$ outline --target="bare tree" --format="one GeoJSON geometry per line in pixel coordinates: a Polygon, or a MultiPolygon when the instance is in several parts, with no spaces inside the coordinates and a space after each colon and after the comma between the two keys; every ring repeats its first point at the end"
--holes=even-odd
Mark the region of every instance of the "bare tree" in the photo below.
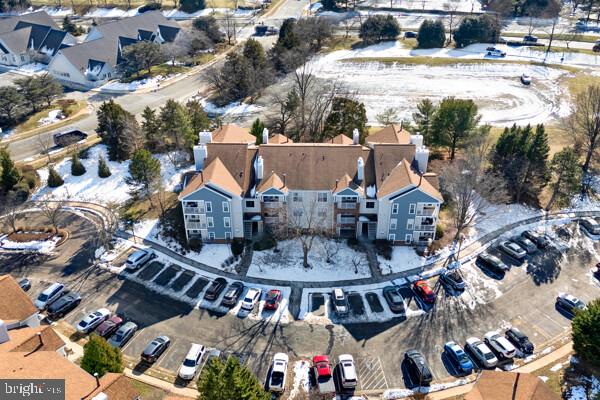
{"type": "Polygon", "coordinates": [[[443,7],[449,17],[448,26],[449,37],[447,41],[447,45],[450,45],[452,41],[452,37],[454,26],[459,24],[461,22],[458,18],[457,11],[459,7],[460,3],[455,1],[451,1],[443,4],[443,7]]]}
{"type": "Polygon", "coordinates": [[[224,22],[224,26],[225,34],[227,39],[227,43],[230,45],[235,44],[236,40],[236,22],[233,16],[233,12],[226,12],[223,20],[224,22]]]}
{"type": "Polygon", "coordinates": [[[272,101],[277,111],[270,117],[269,124],[273,129],[275,131],[283,135],[285,135],[292,121],[294,115],[298,106],[298,97],[295,91],[290,91],[286,96],[279,93],[274,93],[272,101]]]}
{"type": "Polygon", "coordinates": [[[22,203],[18,201],[14,192],[9,192],[4,198],[0,199],[2,204],[0,208],[0,217],[4,222],[12,231],[8,233],[13,233],[17,231],[17,225],[18,217],[23,211],[22,203]]]}
{"type": "Polygon", "coordinates": [[[46,155],[48,160],[48,165],[49,163],[50,165],[51,161],[50,149],[52,149],[54,145],[53,139],[51,135],[43,133],[36,135],[36,142],[40,148],[41,149],[40,153],[46,155]]]}
{"type": "Polygon", "coordinates": [[[350,31],[356,27],[356,22],[357,22],[354,17],[347,17],[349,18],[344,18],[341,22],[345,32],[345,38],[349,38],[350,35],[350,31]]]}
{"type": "Polygon", "coordinates": [[[339,253],[340,249],[340,245],[338,241],[330,237],[326,237],[322,242],[322,246],[325,253],[327,263],[331,263],[333,262],[333,258],[339,253]]]}
{"type": "Polygon", "coordinates": [[[192,46],[192,39],[190,35],[187,30],[181,29],[178,33],[175,39],[171,42],[163,44],[162,49],[165,55],[171,62],[172,66],[175,66],[176,59],[183,57],[187,55],[191,52],[192,46]]]}
{"type": "Polygon", "coordinates": [[[55,230],[58,233],[59,226],[60,220],[61,222],[62,213],[68,200],[64,198],[50,198],[48,199],[42,200],[37,203],[40,209],[40,211],[46,218],[55,230]]]}

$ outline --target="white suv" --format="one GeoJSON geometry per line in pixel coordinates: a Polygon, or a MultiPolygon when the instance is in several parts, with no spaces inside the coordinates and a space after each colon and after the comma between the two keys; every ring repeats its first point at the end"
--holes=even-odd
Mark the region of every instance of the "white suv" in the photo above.
{"type": "Polygon", "coordinates": [[[516,354],[516,348],[512,345],[508,339],[501,335],[497,332],[492,331],[485,334],[484,339],[486,344],[499,354],[505,359],[509,359],[513,358],[516,354]]]}
{"type": "Polygon", "coordinates": [[[340,375],[341,380],[341,384],[344,388],[348,389],[352,389],[356,388],[357,384],[357,375],[355,366],[354,361],[352,356],[348,354],[343,354],[338,357],[341,374],[340,375]]]}
{"type": "Polygon", "coordinates": [[[185,380],[189,380],[193,379],[196,374],[198,366],[200,363],[204,355],[206,350],[205,346],[196,343],[192,343],[191,347],[186,356],[179,369],[178,374],[180,378],[185,380]]]}
{"type": "Polygon", "coordinates": [[[140,249],[130,254],[126,261],[126,268],[132,270],[137,268],[145,263],[150,260],[154,253],[152,249],[140,249]]]}
{"type": "Polygon", "coordinates": [[[261,296],[261,290],[259,289],[254,288],[250,288],[247,292],[241,304],[241,309],[247,310],[251,311],[260,298],[261,296]]]}
{"type": "Polygon", "coordinates": [[[345,292],[340,288],[335,288],[332,292],[332,297],[333,307],[335,311],[338,315],[344,315],[348,314],[349,309],[348,305],[348,301],[345,292]]]}
{"type": "Polygon", "coordinates": [[[466,348],[470,350],[480,364],[487,368],[491,368],[495,367],[498,362],[498,360],[488,346],[482,342],[478,338],[473,337],[466,339],[466,348]]]}

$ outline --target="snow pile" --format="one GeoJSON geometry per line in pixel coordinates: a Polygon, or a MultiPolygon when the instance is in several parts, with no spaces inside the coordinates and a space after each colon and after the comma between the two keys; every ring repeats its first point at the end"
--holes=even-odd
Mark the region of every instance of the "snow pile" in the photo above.
{"type": "Polygon", "coordinates": [[[562,369],[563,366],[562,363],[557,363],[559,364],[556,364],[552,367],[550,369],[551,372],[556,372],[562,369]]]}
{"type": "Polygon", "coordinates": [[[74,14],[72,8],[51,7],[52,6],[44,6],[35,11],[43,11],[45,12],[52,17],[62,17],[69,16],[74,14]]]}
{"type": "Polygon", "coordinates": [[[599,394],[600,396],[600,380],[594,376],[589,377],[582,377],[582,385],[573,386],[568,389],[565,394],[565,400],[583,400],[596,399],[599,394]]]}
{"type": "Polygon", "coordinates": [[[117,258],[123,253],[128,250],[133,246],[132,242],[119,238],[114,240],[113,249],[108,250],[101,246],[95,251],[95,258],[104,263],[109,263],[113,261],[117,258]]]}
{"type": "Polygon", "coordinates": [[[216,13],[225,14],[231,10],[227,8],[206,8],[193,13],[187,13],[183,11],[177,9],[165,10],[162,12],[165,17],[171,19],[179,20],[192,19],[203,16],[207,16],[216,13]]]}
{"type": "Polygon", "coordinates": [[[309,361],[305,360],[301,360],[294,363],[294,378],[293,387],[289,395],[288,399],[292,400],[299,394],[302,389],[302,393],[308,393],[310,386],[309,373],[310,365],[309,361]]]}
{"type": "MultiPolygon", "coordinates": [[[[62,186],[55,188],[50,188],[46,186],[48,175],[48,170],[44,168],[37,171],[43,184],[33,195],[33,199],[38,199],[46,197],[65,198],[82,201],[91,201],[103,204],[116,203],[123,203],[130,198],[129,188],[125,181],[128,174],[129,161],[119,162],[108,161],[106,145],[96,145],[89,149],[88,158],[81,160],[86,169],[86,173],[81,176],[71,176],[71,161],[69,157],[57,163],[54,167],[65,182],[62,186]],[[112,176],[103,179],[98,177],[98,160],[100,154],[106,160],[112,176]]],[[[176,169],[166,154],[155,155],[160,162],[165,190],[173,190],[174,186],[180,182],[182,174],[191,167],[176,169]]]]}
{"type": "Polygon", "coordinates": [[[202,103],[206,112],[210,114],[217,115],[232,115],[232,116],[249,114],[256,113],[262,110],[264,108],[253,104],[246,104],[239,102],[234,102],[222,107],[219,107],[212,103],[203,100],[202,103]]]}
{"type": "Polygon", "coordinates": [[[41,241],[16,242],[5,239],[0,242],[0,248],[7,250],[17,250],[21,251],[34,252],[46,254],[50,253],[55,248],[56,244],[60,239],[57,235],[51,238],[52,239],[41,241]]]}
{"type": "Polygon", "coordinates": [[[48,116],[40,119],[38,123],[38,125],[42,126],[52,124],[64,119],[64,117],[62,113],[62,110],[58,109],[59,110],[52,110],[48,112],[48,116]]]}
{"type": "Polygon", "coordinates": [[[459,386],[465,385],[471,382],[467,379],[459,379],[453,382],[434,384],[428,387],[420,387],[413,390],[411,389],[389,389],[385,391],[382,397],[385,400],[392,400],[401,399],[421,393],[430,393],[448,389],[459,386]]]}
{"type": "Polygon", "coordinates": [[[364,253],[358,252],[348,246],[345,241],[339,241],[317,238],[308,256],[309,269],[304,268],[302,246],[300,240],[287,240],[278,242],[276,249],[272,249],[260,252],[256,251],[253,254],[253,259],[247,276],[289,281],[333,281],[366,278],[371,276],[367,258],[364,253]],[[331,263],[326,263],[328,251],[331,257],[331,263]]]}
{"type": "Polygon", "coordinates": [[[124,18],[133,16],[138,15],[138,8],[128,10],[124,10],[119,8],[113,7],[115,8],[95,8],[91,10],[84,15],[85,18],[124,18]]]}
{"type": "Polygon", "coordinates": [[[431,261],[424,257],[419,256],[416,252],[414,248],[405,246],[394,246],[392,250],[392,260],[387,260],[380,255],[377,255],[377,259],[380,265],[380,270],[383,275],[387,275],[393,273],[403,272],[422,267],[431,262],[431,261]]]}
{"type": "Polygon", "coordinates": [[[141,89],[153,88],[157,88],[160,86],[160,82],[167,78],[159,75],[155,77],[142,79],[127,83],[123,83],[116,81],[110,82],[100,87],[98,90],[102,92],[115,92],[113,91],[132,92],[141,89]]]}

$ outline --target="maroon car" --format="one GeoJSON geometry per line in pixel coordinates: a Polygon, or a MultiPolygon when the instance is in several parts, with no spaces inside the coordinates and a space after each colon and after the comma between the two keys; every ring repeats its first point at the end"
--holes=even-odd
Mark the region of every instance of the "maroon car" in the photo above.
{"type": "Polygon", "coordinates": [[[100,336],[106,338],[112,335],[120,326],[123,322],[123,319],[117,316],[118,315],[114,315],[107,320],[103,322],[96,328],[95,333],[100,336]]]}
{"type": "Polygon", "coordinates": [[[269,310],[276,310],[278,307],[282,296],[281,291],[276,289],[272,289],[267,293],[264,306],[264,309],[269,310]]]}

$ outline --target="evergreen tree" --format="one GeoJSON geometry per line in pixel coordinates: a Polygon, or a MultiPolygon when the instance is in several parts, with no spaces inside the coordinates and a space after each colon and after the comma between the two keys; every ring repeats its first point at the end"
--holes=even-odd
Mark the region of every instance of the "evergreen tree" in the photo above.
{"type": "Polygon", "coordinates": [[[145,149],[140,149],[135,151],[129,165],[129,172],[130,176],[126,178],[126,183],[134,187],[133,193],[147,199],[151,195],[152,189],[161,178],[161,168],[159,160],[153,157],[149,151],[145,149]]]}
{"type": "Polygon", "coordinates": [[[239,360],[235,356],[230,356],[225,362],[217,358],[213,358],[208,365],[205,366],[198,382],[198,389],[201,398],[213,400],[267,400],[271,399],[271,395],[264,390],[263,386],[257,379],[252,372],[240,364],[239,360]]]}
{"type": "Polygon", "coordinates": [[[84,354],[81,360],[80,367],[92,375],[96,373],[101,377],[110,372],[115,373],[119,373],[123,371],[122,355],[120,349],[112,346],[103,338],[93,333],[89,338],[88,342],[84,346],[84,354]]]}
{"type": "Polygon", "coordinates": [[[264,68],[267,62],[265,52],[263,46],[256,40],[251,38],[246,41],[243,48],[243,55],[248,61],[251,67],[256,70],[260,70],[264,68]]]}
{"type": "Polygon", "coordinates": [[[0,115],[10,124],[14,123],[15,119],[21,114],[21,110],[23,105],[25,101],[22,94],[13,86],[2,86],[0,89],[0,115]]]}
{"type": "Polygon", "coordinates": [[[198,18],[194,20],[193,25],[195,29],[205,34],[212,43],[220,43],[224,41],[224,35],[220,28],[218,23],[213,16],[204,16],[198,18]]]}
{"type": "Polygon", "coordinates": [[[435,20],[425,19],[419,29],[417,39],[419,48],[439,48],[444,47],[445,41],[446,41],[445,28],[441,20],[435,20]]]}
{"type": "Polygon", "coordinates": [[[98,176],[101,178],[106,178],[110,176],[111,176],[111,172],[106,161],[102,155],[100,155],[98,161],[98,176]]]}
{"type": "Polygon", "coordinates": [[[47,183],[48,187],[53,188],[55,188],[63,185],[64,184],[64,180],[62,178],[54,168],[53,166],[49,166],[48,169],[48,176],[47,183]]]}
{"type": "Polygon", "coordinates": [[[74,153],[71,158],[71,174],[74,176],[80,176],[86,173],[86,169],[85,167],[79,158],[78,154],[74,153]]]}
{"type": "Polygon", "coordinates": [[[463,147],[471,136],[476,132],[476,128],[480,118],[478,114],[478,108],[472,100],[457,99],[453,97],[449,97],[443,99],[439,105],[431,123],[431,128],[432,144],[435,145],[448,148],[450,155],[450,159],[454,161],[456,150],[463,147]]]}
{"type": "Polygon", "coordinates": [[[330,112],[325,121],[323,132],[324,138],[330,138],[342,133],[352,138],[354,129],[358,129],[360,136],[360,143],[363,143],[367,133],[366,123],[367,121],[366,110],[363,103],[348,98],[336,97],[333,100],[330,112]]]}
{"type": "Polygon", "coordinates": [[[162,135],[169,140],[171,145],[177,150],[184,150],[191,151],[192,146],[197,142],[197,133],[193,132],[189,115],[187,109],[182,105],[173,99],[169,99],[161,109],[160,114],[161,126],[160,130],[162,135]]]}
{"type": "Polygon", "coordinates": [[[437,107],[428,99],[423,99],[417,105],[417,111],[411,115],[416,126],[416,132],[424,137],[424,143],[428,146],[434,147],[436,143],[436,138],[433,137],[433,132],[431,128],[432,123],[437,107]]]}
{"type": "Polygon", "coordinates": [[[180,0],[179,5],[180,3],[179,9],[187,13],[193,13],[197,11],[202,10],[206,7],[205,0],[180,0]]]}
{"type": "Polygon", "coordinates": [[[396,40],[400,33],[400,27],[396,19],[390,15],[374,15],[369,17],[361,24],[359,36],[365,44],[370,44],[386,40],[396,40]]]}
{"type": "Polygon", "coordinates": [[[56,98],[60,97],[63,93],[63,87],[51,74],[46,73],[36,78],[38,81],[37,86],[38,84],[40,88],[39,95],[45,103],[48,108],[56,98]]]}
{"type": "Polygon", "coordinates": [[[190,123],[193,135],[197,135],[199,132],[209,130],[211,123],[209,118],[202,105],[199,101],[195,100],[189,100],[186,104],[186,108],[190,119],[190,123]]]}
{"type": "Polygon", "coordinates": [[[109,159],[113,161],[124,161],[130,158],[136,148],[141,147],[142,139],[141,131],[135,117],[130,113],[125,110],[111,99],[101,105],[97,113],[98,121],[98,125],[97,132],[107,146],[108,150],[109,159]]]}
{"type": "Polygon", "coordinates": [[[474,43],[495,43],[498,41],[500,33],[500,25],[497,17],[486,14],[482,14],[477,16],[467,16],[463,18],[460,24],[453,34],[454,40],[458,49],[474,43]]]}
{"type": "Polygon", "coordinates": [[[142,117],[141,130],[146,142],[146,147],[152,151],[157,151],[163,146],[161,131],[160,132],[161,124],[159,119],[156,114],[156,111],[152,109],[147,105],[142,112],[142,117]]]}
{"type": "Polygon", "coordinates": [[[6,147],[0,147],[0,187],[5,193],[13,189],[16,184],[21,180],[21,174],[15,165],[10,156],[10,154],[6,147]]]}
{"type": "Polygon", "coordinates": [[[582,170],[579,164],[579,157],[576,151],[570,147],[566,147],[554,155],[550,163],[549,170],[553,179],[551,183],[552,195],[545,209],[550,210],[555,203],[559,207],[567,207],[574,195],[580,191],[582,180],[582,170]]]}
{"type": "Polygon", "coordinates": [[[600,299],[596,299],[588,304],[587,310],[582,311],[577,313],[573,319],[572,324],[572,329],[573,347],[577,355],[594,367],[600,367],[600,335],[597,333],[600,332],[600,299]]]}
{"type": "Polygon", "coordinates": [[[298,47],[300,44],[300,39],[296,33],[295,30],[296,23],[295,19],[290,18],[285,20],[280,27],[279,34],[276,46],[285,48],[289,50],[298,47]]]}
{"type": "Polygon", "coordinates": [[[253,122],[249,133],[256,137],[256,143],[257,145],[262,144],[262,137],[265,126],[263,122],[258,118],[253,122]]]}

